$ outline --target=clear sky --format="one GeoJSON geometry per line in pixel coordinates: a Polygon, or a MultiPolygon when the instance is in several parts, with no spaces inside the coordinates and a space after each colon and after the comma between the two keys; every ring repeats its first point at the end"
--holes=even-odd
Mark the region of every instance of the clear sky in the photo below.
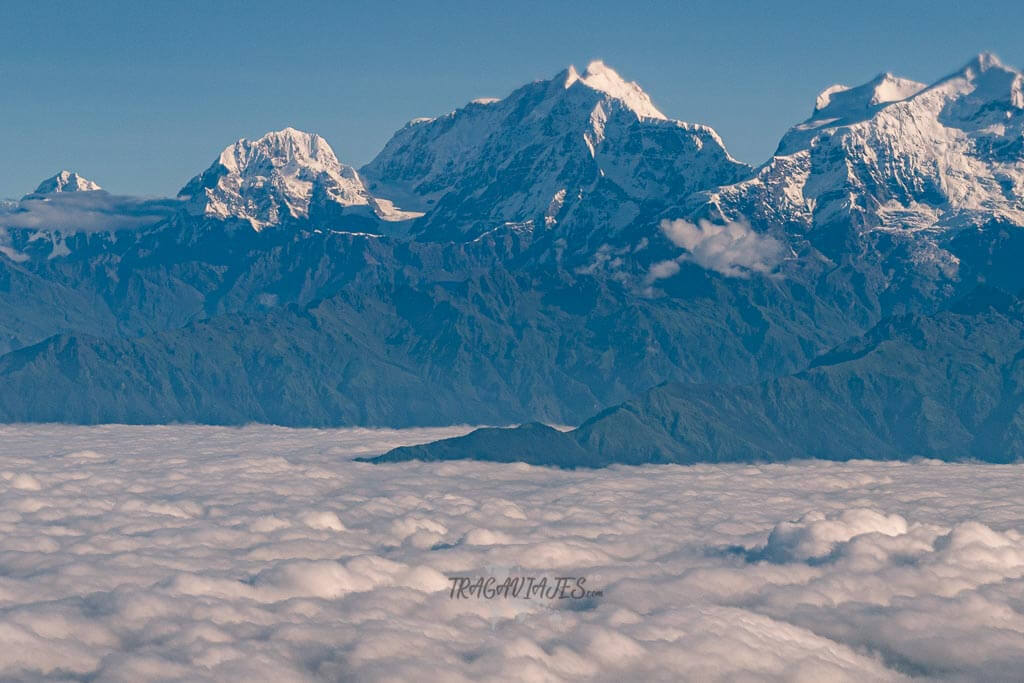
{"type": "Polygon", "coordinates": [[[0,197],[18,197],[61,168],[76,170],[116,193],[172,195],[232,141],[289,125],[323,134],[343,161],[359,166],[372,158],[393,132],[412,117],[445,113],[479,96],[503,96],[522,83],[551,76],[567,66],[601,58],[628,79],[638,81],[667,116],[714,125],[735,157],[756,164],[767,159],[785,129],[810,115],[816,93],[833,82],[860,84],[883,70],[930,82],[956,69],[981,50],[992,50],[1007,63],[1024,67],[1024,2],[875,2],[637,2],[598,0],[576,3],[520,1],[487,2],[305,2],[298,0],[231,2],[28,2],[1,0],[0,11],[0,197]]]}

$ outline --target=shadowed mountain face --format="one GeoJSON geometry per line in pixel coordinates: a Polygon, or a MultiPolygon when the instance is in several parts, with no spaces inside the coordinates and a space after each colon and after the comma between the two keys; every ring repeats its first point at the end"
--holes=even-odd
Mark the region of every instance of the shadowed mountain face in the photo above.
{"type": "MultiPolygon", "coordinates": [[[[150,200],[113,196],[75,173],[62,172],[19,201],[0,203],[0,421],[283,423],[291,425],[408,425],[545,421],[577,424],[609,406],[650,399],[689,407],[726,426],[703,435],[696,417],[648,434],[647,459],[683,458],[678,443],[712,458],[777,453],[794,444],[786,426],[803,404],[825,399],[805,393],[830,366],[820,356],[888,320],[927,320],[983,283],[1016,292],[1024,286],[1024,235],[1021,74],[983,54],[959,71],[929,87],[885,74],[860,87],[833,86],[819,97],[811,118],[791,129],[770,161],[756,170],[734,161],[712,128],[667,119],[642,90],[599,62],[524,86],[501,100],[476,101],[450,114],[409,124],[363,169],[346,166],[321,137],[289,128],[227,146],[207,170],[186,183],[178,199],[150,200]],[[779,381],[777,403],[762,416],[735,386],[758,387],[779,381]]],[[[863,442],[918,448],[889,417],[888,385],[868,382],[870,368],[843,362],[876,405],[847,426],[863,442]]],[[[927,433],[982,433],[971,417],[938,413],[924,387],[927,433]]],[[[577,440],[575,453],[614,452],[612,431],[577,440]]],[[[974,351],[969,345],[949,357],[967,367],[974,351]]],[[[622,407],[615,418],[627,426],[640,418],[622,407]]],[[[950,402],[967,390],[964,382],[950,391],[950,402]]],[[[530,444],[550,437],[538,428],[530,444]]]]}
{"type": "MultiPolygon", "coordinates": [[[[172,247],[155,238],[151,248],[179,260],[150,260],[137,245],[93,272],[91,262],[47,261],[55,299],[89,302],[78,328],[17,349],[0,358],[0,416],[7,421],[143,422],[178,421],[225,423],[263,421],[294,425],[418,425],[467,421],[496,423],[536,418],[577,423],[606,405],[627,399],[670,376],[706,381],[746,381],[802,367],[809,359],[808,350],[826,348],[851,330],[843,311],[822,308],[793,280],[754,279],[724,282],[695,267],[689,277],[695,291],[685,296],[646,298],[621,281],[603,275],[529,266],[530,244],[520,239],[485,240],[465,245],[420,244],[351,234],[285,235],[264,231],[225,242],[172,247]]],[[[39,281],[20,268],[10,282],[29,289],[39,281]]]]}
{"type": "Polygon", "coordinates": [[[395,449],[374,461],[473,459],[525,462],[566,467],[596,467],[617,464],[773,461],[804,458],[847,459],[903,459],[918,456],[951,460],[972,458],[992,462],[1010,462],[1024,454],[1024,302],[998,290],[980,289],[948,310],[930,316],[908,315],[884,320],[863,336],[820,356],[805,372],[740,387],[666,383],[636,399],[602,412],[567,434],[534,423],[513,429],[481,429],[466,436],[425,445],[395,449]]]}

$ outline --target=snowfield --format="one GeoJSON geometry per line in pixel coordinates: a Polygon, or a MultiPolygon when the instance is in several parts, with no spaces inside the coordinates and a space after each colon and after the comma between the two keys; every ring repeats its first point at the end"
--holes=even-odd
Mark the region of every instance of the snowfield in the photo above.
{"type": "Polygon", "coordinates": [[[895,680],[913,676],[952,680],[1015,679],[1024,664],[1024,467],[940,463],[819,462],[758,466],[652,466],[575,472],[476,462],[379,465],[352,462],[352,457],[466,432],[466,428],[407,430],[299,430],[271,428],[81,426],[0,426],[0,678],[78,680],[569,680],[895,680]],[[451,599],[448,576],[580,576],[603,596],[585,599],[451,599]]]}

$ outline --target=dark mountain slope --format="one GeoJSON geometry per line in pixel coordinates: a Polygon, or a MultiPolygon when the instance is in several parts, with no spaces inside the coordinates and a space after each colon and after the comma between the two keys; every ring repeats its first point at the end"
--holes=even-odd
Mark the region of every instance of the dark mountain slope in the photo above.
{"type": "MultiPolygon", "coordinates": [[[[950,309],[931,316],[909,315],[884,320],[859,339],[840,346],[816,360],[807,371],[760,383],[733,387],[670,383],[655,388],[636,399],[602,412],[568,434],[546,434],[547,446],[531,442],[532,453],[550,453],[550,460],[534,456],[529,462],[564,466],[602,466],[614,463],[772,461],[799,458],[907,458],[915,456],[1007,462],[1024,456],[1024,303],[997,290],[979,290],[950,309]]],[[[521,437],[512,429],[504,442],[498,433],[488,434],[485,450],[470,436],[436,445],[394,450],[380,460],[471,458],[515,460],[521,437]]]]}
{"type": "Polygon", "coordinates": [[[815,353],[854,331],[844,313],[821,305],[796,279],[727,280],[692,266],[686,280],[693,289],[671,297],[646,298],[622,281],[600,275],[519,267],[523,247],[515,242],[465,245],[427,245],[348,235],[309,235],[248,254],[237,272],[219,271],[220,289],[210,288],[205,300],[216,313],[177,327],[135,337],[65,334],[0,357],[0,420],[27,420],[160,422],[165,421],[228,422],[264,421],[295,425],[411,425],[475,421],[492,423],[536,419],[577,422],[604,406],[620,402],[669,377],[681,380],[743,382],[803,367],[815,353]]]}

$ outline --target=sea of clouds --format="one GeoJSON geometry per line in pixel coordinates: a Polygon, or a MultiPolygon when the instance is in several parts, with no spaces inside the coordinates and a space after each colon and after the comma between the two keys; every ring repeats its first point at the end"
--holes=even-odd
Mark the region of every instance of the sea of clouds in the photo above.
{"type": "Polygon", "coordinates": [[[794,465],[663,466],[577,471],[477,462],[370,465],[351,458],[464,432],[464,428],[424,430],[294,430],[281,428],[0,426],[0,679],[127,680],[635,680],[894,680],[920,676],[943,680],[1020,679],[1024,658],[1024,467],[968,464],[853,462],[802,462],[794,465]],[[581,575],[602,597],[583,599],[450,599],[448,576],[581,575]]]}

